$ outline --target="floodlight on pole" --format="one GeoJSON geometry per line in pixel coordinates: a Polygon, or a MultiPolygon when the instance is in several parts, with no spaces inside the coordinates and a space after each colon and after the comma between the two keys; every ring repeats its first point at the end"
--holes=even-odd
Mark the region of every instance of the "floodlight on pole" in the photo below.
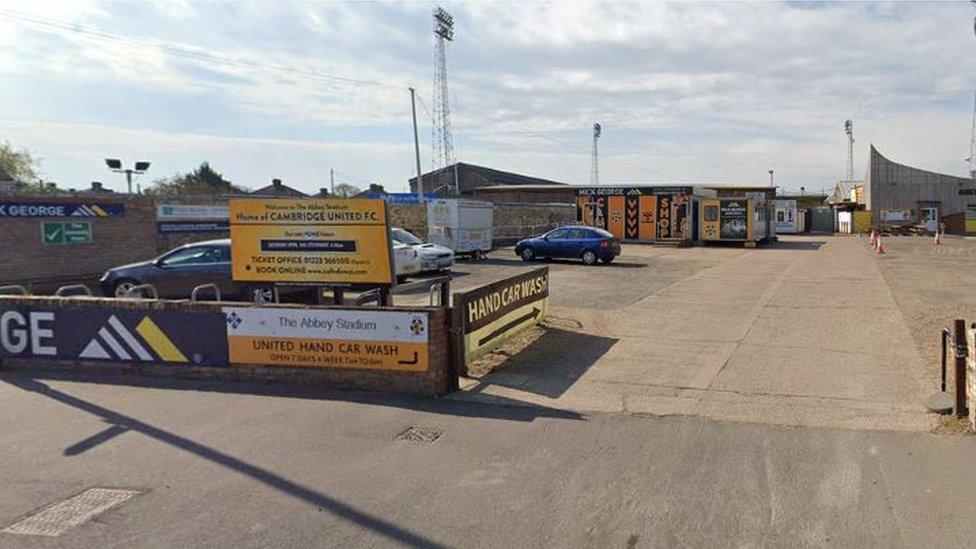
{"type": "Polygon", "coordinates": [[[148,171],[151,163],[147,161],[139,161],[135,162],[133,168],[124,168],[121,159],[106,158],[105,162],[107,166],[112,172],[125,174],[127,183],[127,193],[132,195],[132,178],[133,174],[137,175],[141,175],[148,171]]]}

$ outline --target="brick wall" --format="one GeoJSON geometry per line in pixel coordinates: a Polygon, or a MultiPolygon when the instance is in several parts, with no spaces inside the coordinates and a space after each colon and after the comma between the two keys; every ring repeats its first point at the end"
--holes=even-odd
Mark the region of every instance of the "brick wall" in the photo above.
{"type": "MultiPolygon", "coordinates": [[[[22,284],[37,292],[51,292],[62,284],[82,282],[90,284],[109,268],[153,258],[166,251],[186,243],[229,237],[229,232],[178,233],[162,234],[157,228],[156,205],[164,204],[226,205],[231,196],[155,197],[86,194],[69,196],[47,195],[6,195],[5,200],[36,203],[122,203],[125,209],[123,216],[103,218],[0,218],[0,247],[4,252],[5,261],[0,262],[0,284],[22,284]],[[41,226],[44,221],[68,221],[89,220],[92,225],[92,244],[47,246],[42,243],[41,226]]],[[[574,223],[576,218],[575,206],[528,204],[494,204],[495,245],[508,245],[520,238],[537,234],[557,226],[574,223]]],[[[404,228],[423,238],[427,235],[426,206],[414,204],[391,204],[390,215],[393,226],[404,228]]]]}
{"type": "MultiPolygon", "coordinates": [[[[359,370],[309,366],[293,367],[261,365],[202,366],[191,364],[149,364],[138,362],[97,361],[57,358],[3,357],[0,352],[0,369],[10,369],[92,373],[129,374],[175,378],[206,379],[233,381],[268,381],[335,388],[427,396],[443,395],[457,387],[457,371],[452,363],[452,352],[449,309],[396,307],[397,311],[423,311],[429,314],[429,369],[424,372],[409,372],[370,370],[359,370]]],[[[189,323],[193,321],[193,313],[219,311],[220,303],[167,300],[123,300],[99,298],[82,298],[62,299],[50,297],[24,297],[0,296],[0,308],[55,310],[67,308],[100,308],[148,310],[167,310],[185,312],[189,323]]],[[[329,309],[344,309],[341,307],[314,307],[329,309]]],[[[234,306],[248,306],[236,302],[234,306]]]]}
{"type": "Polygon", "coordinates": [[[70,217],[66,218],[10,217],[0,218],[0,247],[3,251],[4,261],[0,262],[0,284],[26,284],[49,281],[71,281],[100,275],[109,267],[153,257],[157,253],[155,218],[152,201],[143,197],[126,198],[109,195],[85,195],[70,196],[34,195],[6,195],[3,200],[27,203],[73,203],[94,204],[101,203],[124,204],[124,215],[116,217],[70,217]],[[42,223],[52,221],[88,221],[92,227],[92,242],[88,244],[45,245],[42,241],[42,223]]]}

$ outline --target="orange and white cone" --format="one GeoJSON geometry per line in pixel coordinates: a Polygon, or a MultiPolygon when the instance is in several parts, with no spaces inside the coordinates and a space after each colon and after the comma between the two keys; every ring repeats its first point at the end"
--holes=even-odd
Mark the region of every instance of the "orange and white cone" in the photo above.
{"type": "Polygon", "coordinates": [[[886,253],[884,249],[881,236],[880,235],[877,237],[875,250],[877,254],[884,254],[886,253]]]}
{"type": "Polygon", "coordinates": [[[942,244],[941,240],[940,231],[936,229],[934,240],[934,245],[940,245],[942,244]]]}

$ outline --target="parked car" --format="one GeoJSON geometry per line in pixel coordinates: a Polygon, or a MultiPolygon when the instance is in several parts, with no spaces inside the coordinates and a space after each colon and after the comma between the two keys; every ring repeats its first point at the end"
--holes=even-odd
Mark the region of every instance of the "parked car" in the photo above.
{"type": "Polygon", "coordinates": [[[391,236],[394,241],[407,245],[411,247],[418,252],[421,262],[421,271],[428,272],[446,270],[450,269],[454,262],[454,253],[451,249],[435,244],[425,242],[415,235],[403,229],[395,227],[391,229],[391,236]]]}
{"type": "Polygon", "coordinates": [[[419,253],[411,246],[393,240],[393,245],[394,265],[396,277],[398,282],[403,282],[410,275],[419,273],[422,269],[421,259],[419,253]]]}
{"type": "Polygon", "coordinates": [[[150,260],[116,267],[108,270],[99,281],[103,293],[107,296],[120,297],[133,287],[142,284],[153,284],[160,298],[189,298],[195,286],[209,283],[215,283],[224,297],[264,303],[274,302],[274,288],[272,284],[250,283],[236,283],[232,281],[230,250],[232,245],[229,238],[186,244],[150,260]]]}
{"type": "MultiPolygon", "coordinates": [[[[98,282],[105,296],[120,297],[135,286],[148,283],[155,287],[160,298],[188,298],[196,286],[208,283],[217,284],[222,298],[265,303],[274,303],[274,285],[267,283],[236,283],[232,280],[231,263],[231,239],[220,239],[187,244],[179,247],[151,260],[116,267],[108,270],[98,282]]],[[[419,255],[412,247],[394,242],[394,261],[397,278],[401,281],[408,275],[420,272],[421,266],[419,255]]],[[[289,287],[279,287],[279,297],[306,297],[310,290],[302,286],[289,287]]]]}
{"type": "Polygon", "coordinates": [[[620,240],[607,231],[599,228],[576,226],[567,226],[554,229],[542,235],[521,240],[515,245],[515,253],[525,261],[531,261],[537,258],[581,258],[586,265],[592,265],[600,261],[610,263],[620,252],[620,240]]]}

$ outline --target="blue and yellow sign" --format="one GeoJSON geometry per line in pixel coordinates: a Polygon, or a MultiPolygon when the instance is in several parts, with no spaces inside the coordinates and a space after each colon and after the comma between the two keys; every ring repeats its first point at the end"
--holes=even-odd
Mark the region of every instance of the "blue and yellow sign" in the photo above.
{"type": "Polygon", "coordinates": [[[5,201],[0,201],[0,217],[79,217],[102,218],[122,216],[124,212],[124,205],[116,203],[60,203],[5,201]]]}
{"type": "Polygon", "coordinates": [[[20,307],[10,302],[0,302],[0,356],[11,357],[93,361],[145,363],[168,363],[219,366],[227,365],[227,347],[224,315],[219,312],[130,310],[105,307],[64,308],[39,306],[20,307]]]}

